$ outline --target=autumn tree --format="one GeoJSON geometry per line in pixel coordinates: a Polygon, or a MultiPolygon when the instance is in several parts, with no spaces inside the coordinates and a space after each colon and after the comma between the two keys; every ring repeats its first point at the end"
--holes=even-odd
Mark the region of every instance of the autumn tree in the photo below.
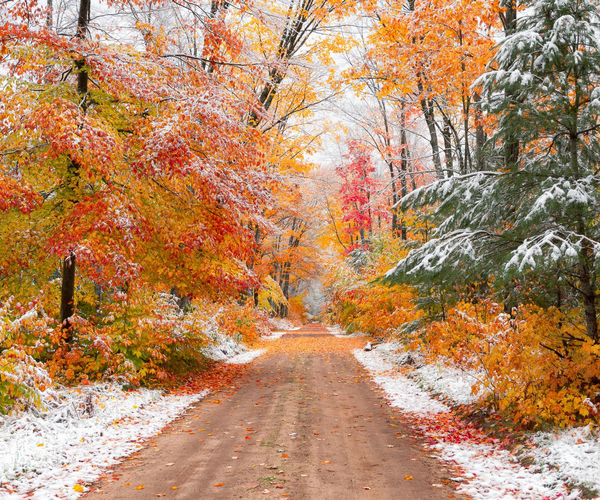
{"type": "MultiPolygon", "coordinates": [[[[546,284],[555,286],[560,298],[560,288],[569,287],[582,306],[587,338],[598,342],[597,305],[597,257],[599,236],[597,231],[598,183],[597,174],[600,142],[598,132],[600,55],[597,2],[585,0],[567,3],[551,0],[536,0],[528,3],[528,10],[517,20],[516,29],[505,39],[494,60],[496,68],[482,76],[480,81],[485,99],[485,109],[497,118],[497,128],[493,137],[496,169],[460,176],[419,189],[404,199],[405,206],[437,203],[436,216],[438,227],[435,239],[409,254],[388,276],[394,280],[417,278],[421,279],[442,274],[447,284],[456,276],[493,275],[506,280],[547,276],[546,284]],[[518,161],[505,162],[506,152],[505,145],[516,137],[520,140],[518,161]]],[[[496,289],[504,290],[501,282],[496,289]]]]}
{"type": "Polygon", "coordinates": [[[67,256],[62,271],[63,320],[73,315],[76,261],[80,280],[103,287],[129,289],[133,284],[170,288],[174,282],[186,294],[220,295],[242,289],[254,280],[244,264],[254,243],[247,223],[260,215],[263,202],[267,199],[268,177],[264,169],[262,133],[244,126],[243,117],[247,112],[246,101],[238,98],[207,71],[189,71],[156,53],[156,44],[148,43],[149,51],[104,43],[86,10],[73,37],[57,33],[46,24],[46,9],[16,2],[0,31],[1,51],[9,73],[2,91],[2,201],[6,216],[2,224],[2,283],[25,296],[29,288],[43,287],[55,273],[55,258],[67,256]]]}

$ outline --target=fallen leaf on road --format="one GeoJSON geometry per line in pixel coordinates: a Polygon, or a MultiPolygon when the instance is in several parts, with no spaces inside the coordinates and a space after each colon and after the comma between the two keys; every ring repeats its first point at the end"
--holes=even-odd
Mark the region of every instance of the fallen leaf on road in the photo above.
{"type": "Polygon", "coordinates": [[[169,463],[165,464],[168,466],[172,466],[176,463],[169,463]]]}
{"type": "Polygon", "coordinates": [[[127,482],[123,484],[126,486],[128,486],[132,484],[133,483],[127,482]]]}
{"type": "Polygon", "coordinates": [[[331,461],[324,461],[323,460],[322,465],[326,465],[331,463],[331,461]]]}
{"type": "Polygon", "coordinates": [[[145,489],[144,488],[143,484],[136,486],[137,487],[134,489],[139,490],[145,489]]]}
{"type": "Polygon", "coordinates": [[[269,494],[270,492],[270,490],[266,489],[261,492],[264,494],[269,494]]]}
{"type": "Polygon", "coordinates": [[[369,490],[372,488],[368,487],[363,487],[364,490],[369,490]]]}
{"type": "Polygon", "coordinates": [[[288,458],[288,454],[284,453],[280,456],[283,458],[288,458]]]}
{"type": "Polygon", "coordinates": [[[218,483],[213,485],[215,487],[220,487],[224,485],[224,483],[218,483]]]}
{"type": "Polygon", "coordinates": [[[179,488],[176,486],[172,486],[171,488],[172,490],[176,490],[179,488]]]}
{"type": "Polygon", "coordinates": [[[80,484],[76,484],[73,488],[73,490],[80,493],[84,491],[84,489],[80,484]]]}
{"type": "Polygon", "coordinates": [[[403,478],[406,480],[412,480],[413,478],[412,476],[408,476],[408,475],[403,478]]]}

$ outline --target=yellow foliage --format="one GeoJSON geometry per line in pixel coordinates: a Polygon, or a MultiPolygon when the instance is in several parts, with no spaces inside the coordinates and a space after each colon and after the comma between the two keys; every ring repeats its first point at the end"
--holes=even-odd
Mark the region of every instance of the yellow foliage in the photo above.
{"type": "Polygon", "coordinates": [[[486,402],[518,423],[535,427],[543,424],[568,425],[596,422],[598,418],[596,395],[600,389],[600,347],[588,341],[580,341],[583,327],[576,313],[563,313],[553,308],[545,310],[534,306],[522,306],[515,317],[505,314],[498,304],[490,301],[482,303],[463,302],[450,311],[446,320],[432,323],[414,337],[412,347],[423,351],[428,362],[437,362],[442,358],[465,370],[477,372],[480,376],[474,390],[484,388],[489,395],[486,402]]]}

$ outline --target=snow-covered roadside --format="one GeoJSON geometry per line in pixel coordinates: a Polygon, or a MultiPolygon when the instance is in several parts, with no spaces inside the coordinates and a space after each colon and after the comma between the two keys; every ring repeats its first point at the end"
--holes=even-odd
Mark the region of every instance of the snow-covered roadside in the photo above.
{"type": "Polygon", "coordinates": [[[258,357],[262,355],[266,352],[266,349],[257,349],[255,350],[248,350],[247,352],[241,353],[226,360],[225,363],[230,364],[243,364],[248,363],[258,357]]]}
{"type": "Polygon", "coordinates": [[[211,337],[213,342],[206,347],[204,347],[201,351],[204,356],[216,361],[226,361],[236,356],[249,351],[247,347],[238,340],[228,335],[224,335],[220,333],[213,333],[211,337]]]}
{"type": "Polygon", "coordinates": [[[160,432],[163,427],[183,412],[193,403],[204,397],[207,392],[184,396],[162,395],[160,391],[144,389],[130,392],[123,391],[117,384],[94,384],[94,385],[54,391],[46,412],[29,412],[13,416],[0,417],[0,498],[71,499],[78,497],[85,488],[85,484],[95,481],[108,467],[141,448],[140,442],[160,432]]]}
{"type": "Polygon", "coordinates": [[[266,336],[266,335],[261,336],[261,340],[276,340],[280,338],[284,335],[290,332],[288,331],[272,331],[270,335],[266,336]]]}
{"type": "Polygon", "coordinates": [[[430,441],[429,448],[442,460],[456,463],[462,471],[457,479],[462,483],[457,487],[458,491],[474,499],[491,499],[495,498],[512,499],[576,499],[581,497],[577,490],[569,493],[561,474],[544,466],[534,466],[527,468],[519,464],[517,457],[502,447],[502,443],[485,435],[473,427],[452,416],[447,406],[433,398],[413,381],[399,373],[385,355],[376,351],[354,350],[355,357],[369,372],[375,381],[386,393],[391,405],[400,408],[427,436],[430,441]]]}
{"type": "MultiPolygon", "coordinates": [[[[561,480],[589,488],[600,492],[600,428],[587,426],[551,432],[537,432],[529,439],[534,446],[521,451],[523,455],[530,459],[542,470],[552,468],[561,480]]],[[[485,395],[483,390],[478,393],[472,391],[473,384],[481,374],[466,372],[443,363],[430,365],[418,364],[410,374],[411,378],[434,393],[439,394],[452,403],[459,404],[472,404],[485,395]]],[[[405,364],[407,355],[416,358],[415,353],[402,352],[401,345],[394,343],[388,343],[377,346],[377,351],[391,364],[405,364]]]]}
{"type": "MultiPolygon", "coordinates": [[[[181,414],[192,404],[206,396],[209,391],[184,396],[166,395],[157,390],[142,389],[128,392],[116,384],[99,383],[75,388],[50,389],[44,394],[48,409],[44,412],[33,409],[11,416],[0,416],[0,498],[69,499],[75,499],[86,490],[86,485],[94,481],[111,466],[140,448],[142,441],[159,433],[164,426],[181,414]]],[[[249,363],[266,350],[251,350],[231,337],[217,334],[204,353],[209,358],[231,364],[249,363]]]]}
{"type": "Polygon", "coordinates": [[[326,326],[325,328],[333,335],[337,337],[344,338],[348,338],[361,337],[365,336],[365,334],[361,332],[356,332],[352,334],[346,334],[339,325],[334,325],[332,326],[326,326]]]}

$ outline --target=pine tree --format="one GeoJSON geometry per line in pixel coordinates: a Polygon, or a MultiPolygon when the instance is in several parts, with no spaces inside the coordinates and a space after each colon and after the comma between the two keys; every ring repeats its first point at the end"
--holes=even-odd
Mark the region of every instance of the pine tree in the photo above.
{"type": "Polygon", "coordinates": [[[600,21],[598,0],[534,0],[527,3],[514,31],[506,37],[490,66],[494,68],[479,79],[485,103],[484,110],[497,117],[496,130],[490,141],[490,165],[497,164],[496,169],[441,180],[411,193],[401,201],[405,207],[437,204],[434,217],[437,227],[434,239],[412,252],[386,275],[389,281],[435,281],[449,286],[455,278],[474,279],[493,276],[503,281],[504,286],[495,286],[498,291],[512,281],[553,276],[555,284],[568,285],[583,308],[587,337],[598,342],[597,301],[598,252],[600,248],[598,171],[600,155],[599,115],[600,111],[600,21]],[[506,163],[506,145],[517,136],[520,141],[519,156],[506,163]]]}

